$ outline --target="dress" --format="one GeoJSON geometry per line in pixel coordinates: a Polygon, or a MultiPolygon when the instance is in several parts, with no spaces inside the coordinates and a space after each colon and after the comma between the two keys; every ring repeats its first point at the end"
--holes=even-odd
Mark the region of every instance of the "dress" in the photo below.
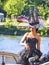
{"type": "Polygon", "coordinates": [[[42,54],[40,50],[36,49],[36,45],[38,42],[39,41],[35,38],[27,38],[26,42],[29,46],[30,48],[30,52],[32,56],[38,55],[40,58],[42,54]]]}
{"type": "Polygon", "coordinates": [[[27,44],[29,45],[30,49],[29,51],[25,49],[23,51],[22,49],[22,53],[21,51],[19,55],[20,57],[19,62],[25,65],[27,64],[28,65],[29,61],[28,63],[28,59],[31,57],[35,57],[33,56],[38,55],[40,58],[42,54],[39,50],[36,49],[36,45],[38,42],[39,41],[35,38],[27,38],[26,43],[27,44]]]}

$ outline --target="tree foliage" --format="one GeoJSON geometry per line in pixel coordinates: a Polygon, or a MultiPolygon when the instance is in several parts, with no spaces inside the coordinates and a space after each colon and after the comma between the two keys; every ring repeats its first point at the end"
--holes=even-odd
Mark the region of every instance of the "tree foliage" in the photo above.
{"type": "Polygon", "coordinates": [[[44,17],[42,18],[47,19],[48,16],[49,18],[49,0],[41,0],[41,2],[40,0],[38,4],[40,5],[37,5],[39,10],[39,13],[44,17]]]}
{"type": "Polygon", "coordinates": [[[2,4],[1,0],[0,1],[0,13],[2,10],[2,4]]]}
{"type": "Polygon", "coordinates": [[[22,11],[25,5],[25,1],[27,0],[8,0],[4,6],[4,10],[8,13],[6,14],[13,15],[17,15],[21,14],[22,11]]]}
{"type": "Polygon", "coordinates": [[[39,14],[41,14],[44,19],[48,19],[46,18],[49,17],[49,0],[27,0],[27,4],[25,8],[24,9],[24,14],[30,13],[27,11],[29,11],[29,7],[32,6],[33,6],[37,7],[39,14]]]}
{"type": "Polygon", "coordinates": [[[0,0],[0,12],[3,12],[1,11],[6,12],[7,12],[8,15],[18,15],[23,14],[28,15],[29,13],[29,7],[32,6],[36,6],[38,9],[40,14],[41,14],[44,19],[48,19],[46,18],[49,17],[49,0],[0,0]]]}

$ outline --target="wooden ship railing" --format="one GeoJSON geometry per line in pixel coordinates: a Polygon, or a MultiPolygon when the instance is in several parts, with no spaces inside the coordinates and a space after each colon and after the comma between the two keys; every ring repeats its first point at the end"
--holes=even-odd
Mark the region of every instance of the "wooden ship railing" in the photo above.
{"type": "MultiPolygon", "coordinates": [[[[0,60],[2,61],[0,65],[23,65],[21,64],[17,64],[18,54],[11,53],[2,51],[0,51],[0,58],[1,56],[0,60]],[[13,60],[12,63],[6,63],[5,60],[7,60],[7,58],[9,62],[10,61],[12,60],[12,57],[15,62],[13,64],[13,60]],[[11,60],[10,58],[11,56],[11,60]],[[2,58],[2,59],[1,60],[1,58],[2,58]],[[8,59],[8,58],[9,58],[10,59],[8,59]]],[[[42,64],[39,65],[49,65],[49,61],[47,62],[46,62],[42,64]]]]}
{"type": "Polygon", "coordinates": [[[1,63],[0,61],[1,65],[5,65],[16,64],[17,64],[17,60],[18,56],[17,54],[7,52],[1,51],[0,52],[0,59],[1,63]],[[9,61],[13,60],[16,62],[13,63],[13,61],[10,63],[8,63],[6,64],[5,60],[9,61]]]}

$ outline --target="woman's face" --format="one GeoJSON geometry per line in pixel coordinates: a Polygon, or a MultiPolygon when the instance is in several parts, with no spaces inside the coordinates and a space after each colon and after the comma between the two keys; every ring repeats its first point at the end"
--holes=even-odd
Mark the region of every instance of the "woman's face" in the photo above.
{"type": "Polygon", "coordinates": [[[37,29],[33,28],[30,28],[30,31],[35,31],[37,29]]]}

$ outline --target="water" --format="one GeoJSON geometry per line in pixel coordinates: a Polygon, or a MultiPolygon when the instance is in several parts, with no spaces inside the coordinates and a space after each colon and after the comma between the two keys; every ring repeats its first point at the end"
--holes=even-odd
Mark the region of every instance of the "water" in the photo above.
{"type": "Polygon", "coordinates": [[[41,37],[41,50],[43,54],[47,54],[49,51],[49,37],[41,37]]]}
{"type": "MultiPolygon", "coordinates": [[[[22,37],[23,36],[11,36],[7,35],[9,36],[4,35],[0,35],[0,51],[4,51],[17,54],[18,53],[25,47],[21,46],[20,45],[20,41],[22,37]]],[[[43,54],[47,53],[49,50],[49,37],[41,37],[41,50],[43,54]]]]}

